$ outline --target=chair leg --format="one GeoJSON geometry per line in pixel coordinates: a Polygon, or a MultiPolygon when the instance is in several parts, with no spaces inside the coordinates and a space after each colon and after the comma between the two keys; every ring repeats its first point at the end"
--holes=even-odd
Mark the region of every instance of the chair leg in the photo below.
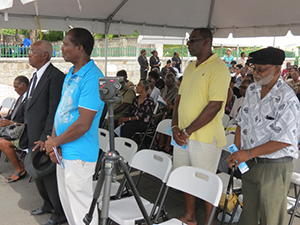
{"type": "Polygon", "coordinates": [[[28,180],[28,182],[29,184],[32,180],[32,176],[30,176],[28,180]]]}
{"type": "Polygon", "coordinates": [[[213,219],[215,215],[216,209],[215,205],[212,209],[209,219],[209,220],[207,224],[208,225],[212,225],[213,223],[213,219]]]}
{"type": "Polygon", "coordinates": [[[295,196],[296,198],[295,205],[294,205],[292,213],[289,221],[288,225],[292,225],[293,223],[293,222],[297,209],[300,198],[300,190],[299,190],[297,195],[295,196]]]}

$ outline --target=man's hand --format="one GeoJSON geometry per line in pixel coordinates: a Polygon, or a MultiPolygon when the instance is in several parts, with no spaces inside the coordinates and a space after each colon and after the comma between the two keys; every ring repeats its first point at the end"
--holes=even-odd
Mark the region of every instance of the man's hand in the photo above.
{"type": "Polygon", "coordinates": [[[237,169],[237,167],[238,167],[240,163],[250,160],[249,159],[247,150],[243,149],[245,150],[240,150],[236,152],[235,152],[228,157],[227,162],[229,167],[232,168],[232,165],[235,164],[237,169]]]}
{"type": "Polygon", "coordinates": [[[49,137],[51,136],[47,135],[47,141],[45,142],[45,146],[46,154],[50,156],[51,153],[54,153],[53,147],[57,147],[56,146],[53,141],[54,141],[55,138],[49,137]]]}
{"type": "Polygon", "coordinates": [[[172,129],[173,137],[175,141],[179,146],[186,145],[187,143],[185,139],[184,139],[180,136],[181,132],[181,130],[177,127],[175,127],[172,129]]]}
{"type": "Polygon", "coordinates": [[[14,122],[6,119],[4,118],[0,120],[0,127],[2,127],[14,124],[14,122]]]}
{"type": "Polygon", "coordinates": [[[45,143],[42,141],[41,140],[34,142],[35,146],[32,150],[33,151],[34,151],[39,148],[40,151],[46,151],[45,147],[45,143]]]}
{"type": "MultiPolygon", "coordinates": [[[[55,154],[54,152],[53,152],[49,154],[49,156],[52,162],[58,164],[59,164],[55,154]]],[[[60,152],[59,154],[61,154],[60,152]]]]}

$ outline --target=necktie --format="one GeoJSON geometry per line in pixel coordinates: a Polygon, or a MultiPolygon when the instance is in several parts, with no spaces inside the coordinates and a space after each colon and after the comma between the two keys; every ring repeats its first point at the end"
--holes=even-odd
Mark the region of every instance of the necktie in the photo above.
{"type": "Polygon", "coordinates": [[[38,74],[34,73],[32,81],[32,83],[29,95],[29,99],[31,99],[36,85],[37,79],[37,75],[38,74]]]}

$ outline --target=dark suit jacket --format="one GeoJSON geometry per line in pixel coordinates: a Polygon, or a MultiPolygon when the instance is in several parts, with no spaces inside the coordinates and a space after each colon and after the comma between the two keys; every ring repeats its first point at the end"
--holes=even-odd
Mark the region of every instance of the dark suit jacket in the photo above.
{"type": "Polygon", "coordinates": [[[21,138],[20,143],[20,147],[24,149],[24,142],[27,143],[27,147],[30,148],[34,146],[34,142],[39,141],[37,140],[46,141],[47,139],[47,135],[51,135],[54,121],[54,117],[58,104],[60,100],[62,87],[65,75],[58,69],[51,64],[50,64],[45,71],[38,83],[35,89],[30,101],[27,101],[25,108],[26,123],[25,130],[21,138]],[[26,134],[28,139],[26,142],[26,134]]]}
{"type": "MultiPolygon", "coordinates": [[[[10,114],[5,117],[5,118],[9,120],[13,120],[15,122],[20,123],[24,123],[24,117],[25,109],[26,99],[24,99],[21,104],[17,110],[15,117],[15,118],[12,119],[12,115],[15,110],[15,107],[13,110],[10,114]]],[[[20,96],[17,101],[18,102],[21,97],[22,99],[22,96],[20,96]]],[[[15,106],[16,108],[16,105],[15,106]]]]}
{"type": "Polygon", "coordinates": [[[142,71],[146,71],[147,70],[148,62],[147,57],[145,61],[145,59],[141,54],[138,58],[138,61],[140,65],[140,70],[142,71]]]}

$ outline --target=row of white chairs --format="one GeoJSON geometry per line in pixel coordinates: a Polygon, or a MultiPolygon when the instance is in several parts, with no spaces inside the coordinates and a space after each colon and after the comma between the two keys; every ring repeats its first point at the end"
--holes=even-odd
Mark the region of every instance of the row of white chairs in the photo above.
{"type": "MultiPolygon", "coordinates": [[[[214,174],[207,171],[191,167],[181,167],[171,172],[172,166],[172,161],[168,154],[148,149],[141,150],[137,153],[137,145],[130,139],[117,137],[119,138],[115,138],[115,147],[119,154],[128,162],[129,167],[143,172],[155,177],[161,181],[161,186],[158,192],[155,202],[153,203],[142,197],[142,202],[146,210],[149,217],[152,221],[157,222],[162,213],[162,209],[168,190],[168,186],[193,195],[210,203],[214,206],[210,222],[211,223],[220,199],[222,192],[222,182],[220,178],[214,174]]],[[[132,225],[143,220],[143,216],[133,196],[130,196],[110,201],[109,210],[109,219],[121,225],[132,225]]],[[[105,151],[109,151],[108,135],[108,131],[101,129],[99,129],[100,148],[105,151]],[[101,143],[105,138],[106,142],[101,143]]],[[[160,224],[183,224],[180,220],[172,219],[160,224]]],[[[99,209],[102,210],[102,195],[100,195],[99,204],[99,209]]],[[[117,188],[112,188],[111,196],[116,194],[117,188]]],[[[163,130],[168,130],[166,126],[163,130]]]]}

